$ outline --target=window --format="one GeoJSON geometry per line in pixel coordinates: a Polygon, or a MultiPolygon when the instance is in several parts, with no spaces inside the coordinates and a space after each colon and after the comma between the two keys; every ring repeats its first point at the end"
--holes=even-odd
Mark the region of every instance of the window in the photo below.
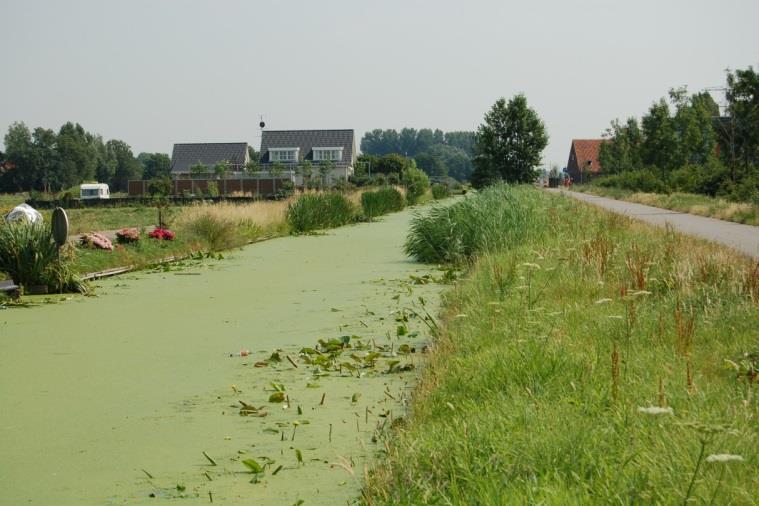
{"type": "Polygon", "coordinates": [[[299,148],[269,148],[270,162],[285,162],[294,163],[298,161],[299,148]]]}
{"type": "Polygon", "coordinates": [[[313,150],[314,157],[314,161],[342,161],[343,155],[343,147],[314,147],[313,150]]]}

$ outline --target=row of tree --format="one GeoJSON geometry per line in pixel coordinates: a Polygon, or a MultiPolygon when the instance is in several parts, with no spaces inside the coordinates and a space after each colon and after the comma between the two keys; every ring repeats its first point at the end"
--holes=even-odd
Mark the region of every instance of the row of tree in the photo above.
{"type": "Polygon", "coordinates": [[[424,152],[437,145],[444,145],[461,149],[471,157],[474,155],[474,132],[461,131],[445,132],[439,129],[425,129],[403,128],[399,132],[394,129],[376,129],[365,133],[361,141],[360,146],[362,153],[380,156],[392,153],[397,153],[407,157],[413,157],[424,152]]]}
{"type": "Polygon", "coordinates": [[[0,192],[35,191],[55,192],[78,185],[86,181],[107,182],[113,191],[125,191],[129,179],[152,179],[168,177],[170,173],[170,159],[165,153],[141,153],[136,158],[129,145],[123,141],[115,139],[106,141],[99,135],[88,132],[78,123],[66,122],[58,131],[37,127],[32,131],[23,123],[12,124],[5,136],[5,150],[0,161],[0,192]]]}
{"type": "MultiPolygon", "coordinates": [[[[674,189],[707,193],[730,193],[735,186],[740,184],[759,187],[759,74],[751,67],[745,70],[727,71],[726,104],[723,112],[708,92],[689,94],[685,88],[671,89],[668,96],[654,103],[640,120],[632,116],[625,123],[614,120],[605,135],[609,140],[601,146],[600,161],[605,174],[627,174],[644,171],[665,182],[672,181],[674,189]]],[[[622,181],[642,180],[628,178],[616,178],[622,181]]]]}
{"type": "Polygon", "coordinates": [[[472,160],[475,154],[475,133],[466,131],[443,132],[442,130],[403,128],[399,132],[393,129],[376,129],[364,134],[360,146],[364,157],[363,161],[373,165],[372,171],[386,174],[400,171],[399,158],[414,159],[418,167],[431,176],[449,176],[459,180],[468,180],[473,172],[472,160]],[[392,156],[399,157],[393,160],[392,156]]]}

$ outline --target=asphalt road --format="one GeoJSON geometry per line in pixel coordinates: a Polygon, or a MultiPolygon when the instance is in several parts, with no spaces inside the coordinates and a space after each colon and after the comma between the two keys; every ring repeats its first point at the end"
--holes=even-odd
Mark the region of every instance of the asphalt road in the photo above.
{"type": "Polygon", "coordinates": [[[726,245],[752,257],[759,258],[759,227],[741,224],[664,209],[576,192],[564,190],[549,190],[596,205],[620,214],[629,216],[662,227],[669,224],[681,233],[699,237],[726,245]]]}

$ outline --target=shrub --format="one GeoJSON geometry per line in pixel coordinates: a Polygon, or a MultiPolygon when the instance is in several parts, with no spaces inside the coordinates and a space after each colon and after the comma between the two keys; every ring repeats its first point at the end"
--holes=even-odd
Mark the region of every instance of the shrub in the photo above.
{"type": "Polygon", "coordinates": [[[171,195],[174,187],[173,181],[168,177],[164,177],[162,178],[154,178],[149,181],[147,189],[149,194],[153,196],[166,196],[171,195]]]}
{"type": "Polygon", "coordinates": [[[639,169],[641,170],[628,171],[613,175],[600,177],[593,182],[597,185],[608,188],[620,188],[633,191],[653,193],[665,193],[670,190],[665,182],[664,175],[659,171],[655,169],[639,169]]]}
{"type": "Polygon", "coordinates": [[[437,200],[450,196],[450,191],[448,185],[444,184],[437,183],[437,184],[432,185],[431,189],[432,191],[433,198],[437,200]]]}
{"type": "Polygon", "coordinates": [[[175,234],[171,230],[163,228],[158,227],[151,231],[147,236],[154,239],[163,240],[167,240],[171,241],[175,239],[175,234]]]}
{"type": "Polygon", "coordinates": [[[534,212],[545,197],[527,187],[514,187],[503,184],[497,184],[450,206],[435,206],[428,213],[415,215],[404,248],[406,253],[419,261],[431,263],[445,262],[460,263],[471,259],[479,253],[492,252],[508,249],[543,233],[545,213],[534,212]]]}
{"type": "Polygon", "coordinates": [[[293,231],[297,233],[307,232],[319,229],[337,227],[348,223],[354,219],[354,207],[345,196],[336,192],[326,192],[328,193],[306,194],[288,206],[287,221],[293,231]]]}
{"type": "Polygon", "coordinates": [[[411,205],[416,204],[419,200],[426,192],[430,185],[428,175],[413,165],[404,169],[402,175],[402,182],[407,191],[406,192],[406,196],[407,202],[411,205]]]}
{"type": "Polygon", "coordinates": [[[86,292],[86,285],[69,269],[70,259],[66,254],[59,259],[58,247],[53,239],[51,230],[42,223],[27,223],[0,223],[0,272],[5,272],[18,284],[23,286],[44,285],[54,290],[86,292]]]}
{"type": "Polygon", "coordinates": [[[219,192],[218,183],[214,181],[208,181],[207,184],[207,190],[206,192],[208,197],[217,197],[219,196],[219,192]]]}
{"type": "Polygon", "coordinates": [[[396,188],[390,187],[386,187],[377,190],[364,192],[361,196],[361,203],[364,213],[367,218],[371,218],[385,214],[402,210],[405,204],[403,195],[396,188]]]}
{"type": "Polygon", "coordinates": [[[115,233],[116,239],[119,244],[126,244],[136,242],[139,240],[140,236],[139,230],[135,228],[125,228],[115,233]]]}

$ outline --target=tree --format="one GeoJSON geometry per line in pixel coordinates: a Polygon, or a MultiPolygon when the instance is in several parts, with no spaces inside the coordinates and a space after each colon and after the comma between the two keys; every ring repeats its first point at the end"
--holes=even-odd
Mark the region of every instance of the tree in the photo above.
{"type": "Polygon", "coordinates": [[[728,104],[727,111],[729,115],[729,127],[732,134],[725,144],[729,146],[735,161],[739,161],[747,173],[750,166],[759,164],[759,74],[751,66],[744,70],[738,70],[727,73],[727,89],[726,96],[728,104]]]}
{"type": "Polygon", "coordinates": [[[472,159],[475,155],[475,132],[465,131],[454,131],[445,133],[445,144],[449,146],[461,149],[472,159]]]}
{"type": "Polygon", "coordinates": [[[312,164],[310,160],[304,160],[299,162],[296,169],[298,173],[303,179],[303,187],[306,188],[311,179],[313,173],[313,169],[312,164]]]}
{"type": "Polygon", "coordinates": [[[657,167],[664,170],[670,171],[678,168],[678,140],[674,122],[671,116],[668,103],[663,98],[650,106],[647,116],[643,116],[641,123],[643,136],[642,149],[642,160],[645,165],[657,167]]]}
{"type": "Polygon", "coordinates": [[[319,171],[321,178],[322,186],[327,186],[329,176],[334,166],[333,162],[330,160],[322,160],[319,165],[319,171]]]}
{"type": "Polygon", "coordinates": [[[31,133],[28,127],[22,122],[15,122],[9,128],[4,138],[6,153],[6,171],[3,177],[3,191],[17,191],[33,189],[38,176],[37,168],[34,164],[34,147],[31,133]]]}
{"type": "Polygon", "coordinates": [[[403,169],[401,180],[406,190],[406,199],[410,205],[416,204],[430,186],[428,175],[421,171],[413,162],[403,169]]]}
{"type": "Polygon", "coordinates": [[[247,148],[248,156],[250,160],[251,161],[255,160],[257,163],[260,159],[260,153],[253,148],[250,144],[247,148]]]}
{"type": "Polygon", "coordinates": [[[396,173],[400,174],[401,172],[409,163],[408,159],[396,153],[391,153],[383,156],[378,159],[376,165],[373,165],[372,170],[375,173],[384,173],[382,174],[396,173]]]}
{"type": "Polygon", "coordinates": [[[159,179],[168,178],[171,176],[171,164],[170,157],[164,153],[147,153],[143,152],[138,155],[137,159],[141,163],[143,172],[143,178],[149,180],[157,178],[159,179]]]}
{"type": "Polygon", "coordinates": [[[460,181],[468,180],[472,172],[472,163],[471,159],[466,152],[459,148],[447,145],[435,145],[427,151],[428,154],[435,157],[441,161],[444,166],[445,174],[460,181]]]}
{"type": "Polygon", "coordinates": [[[102,139],[99,135],[93,139],[93,143],[96,154],[96,160],[95,177],[98,182],[107,183],[112,186],[115,174],[117,163],[114,153],[102,139]]]}
{"type": "Polygon", "coordinates": [[[56,150],[58,154],[59,164],[56,171],[55,182],[59,187],[68,187],[80,184],[83,180],[90,180],[94,178],[97,161],[97,153],[91,141],[92,136],[85,131],[81,125],[67,122],[60,129],[55,141],[56,150]]]}
{"type": "Polygon", "coordinates": [[[108,148],[112,150],[116,160],[116,167],[113,179],[113,189],[116,191],[127,191],[128,183],[129,180],[138,179],[142,179],[142,166],[133,155],[131,148],[128,144],[120,140],[112,139],[107,142],[108,148]]]}
{"type": "Polygon", "coordinates": [[[428,151],[416,155],[414,159],[418,167],[430,176],[447,176],[447,171],[444,162],[438,157],[428,151]]]}
{"type": "Polygon", "coordinates": [[[435,142],[434,134],[432,130],[428,128],[424,128],[417,131],[417,136],[415,150],[411,155],[412,156],[418,153],[424,152],[430,148],[435,142]]]}
{"type": "Polygon", "coordinates": [[[636,118],[630,117],[625,124],[621,124],[618,120],[614,120],[606,131],[605,136],[609,141],[601,144],[599,158],[600,163],[604,171],[612,174],[641,168],[642,162],[641,152],[642,134],[636,118]]]}
{"type": "Polygon", "coordinates": [[[259,158],[251,158],[245,165],[245,171],[248,175],[252,175],[260,171],[260,167],[259,158]]]}
{"type": "Polygon", "coordinates": [[[226,160],[219,160],[214,166],[214,173],[218,179],[223,179],[227,173],[231,171],[231,164],[226,160]]]}
{"type": "Polygon", "coordinates": [[[476,136],[477,156],[474,161],[475,165],[472,182],[478,188],[500,180],[517,183],[531,182],[536,176],[536,167],[540,164],[542,152],[547,145],[548,139],[543,122],[534,110],[528,107],[526,98],[522,93],[512,98],[507,104],[504,98],[499,99],[485,116],[483,124],[479,126],[476,136]]]}
{"type": "Polygon", "coordinates": [[[203,175],[208,174],[208,167],[199,160],[196,164],[190,166],[189,170],[191,175],[195,177],[198,177],[203,175]]]}
{"type": "Polygon", "coordinates": [[[273,181],[273,192],[276,193],[276,183],[277,179],[281,177],[284,171],[284,167],[282,163],[276,162],[270,166],[269,171],[271,177],[273,181]]]}
{"type": "Polygon", "coordinates": [[[416,144],[416,139],[417,133],[415,129],[411,128],[403,128],[399,135],[399,141],[400,153],[405,156],[412,156],[417,153],[416,144]]]}

